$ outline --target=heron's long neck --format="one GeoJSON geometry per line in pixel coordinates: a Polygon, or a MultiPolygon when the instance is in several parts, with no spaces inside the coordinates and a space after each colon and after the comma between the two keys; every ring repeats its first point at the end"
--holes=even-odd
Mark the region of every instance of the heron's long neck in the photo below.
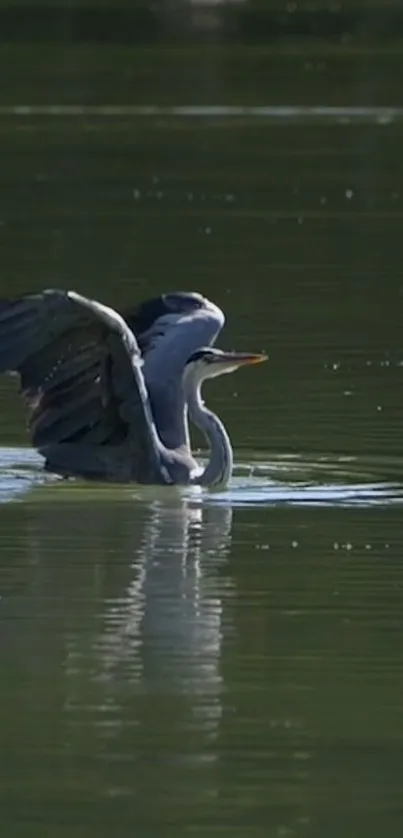
{"type": "Polygon", "coordinates": [[[196,482],[202,485],[215,485],[228,482],[231,476],[233,464],[233,453],[230,439],[222,422],[213,412],[206,407],[202,399],[200,382],[187,381],[185,388],[190,419],[203,433],[210,447],[210,455],[209,462],[196,482]]]}

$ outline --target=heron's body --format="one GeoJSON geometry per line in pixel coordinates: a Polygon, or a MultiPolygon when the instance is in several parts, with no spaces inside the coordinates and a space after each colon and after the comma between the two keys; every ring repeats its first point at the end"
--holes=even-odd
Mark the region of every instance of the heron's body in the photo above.
{"type": "Polygon", "coordinates": [[[172,293],[147,301],[134,310],[122,314],[73,292],[48,290],[0,303],[0,372],[17,372],[20,376],[22,392],[31,410],[29,427],[33,444],[45,458],[47,469],[63,475],[124,482],[215,485],[228,482],[232,469],[232,448],[227,432],[219,419],[205,407],[201,397],[202,380],[266,358],[262,355],[224,353],[211,347],[224,324],[224,316],[219,308],[199,294],[172,293]],[[188,418],[202,430],[210,445],[210,460],[205,469],[200,469],[192,456],[188,426],[188,418]]]}

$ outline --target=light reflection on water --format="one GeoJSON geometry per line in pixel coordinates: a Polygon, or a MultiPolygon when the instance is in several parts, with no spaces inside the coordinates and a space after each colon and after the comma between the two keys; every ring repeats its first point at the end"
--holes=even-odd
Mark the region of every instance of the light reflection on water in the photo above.
{"type": "Polygon", "coordinates": [[[232,509],[226,508],[203,510],[191,508],[185,499],[178,499],[173,503],[154,501],[148,507],[148,518],[131,563],[130,579],[118,598],[108,603],[104,617],[104,630],[97,639],[96,648],[102,663],[102,678],[111,678],[124,667],[126,679],[132,686],[146,681],[148,690],[154,692],[160,689],[177,692],[194,693],[206,691],[210,694],[209,717],[212,722],[212,696],[221,692],[221,679],[218,668],[221,645],[221,600],[211,573],[202,572],[201,558],[214,554],[214,574],[227,555],[231,541],[232,509]],[[133,652],[141,643],[146,662],[140,669],[132,670],[133,652]]]}
{"type": "MultiPolygon", "coordinates": [[[[184,794],[188,805],[197,803],[214,791],[214,776],[206,776],[218,759],[216,740],[221,726],[223,686],[222,657],[224,601],[230,603],[233,584],[226,567],[231,544],[232,509],[223,507],[197,509],[173,492],[167,492],[164,499],[147,499],[145,503],[118,502],[114,504],[80,503],[72,492],[69,502],[26,505],[19,516],[19,530],[13,541],[19,544],[17,564],[9,555],[2,575],[3,666],[13,666],[12,676],[5,688],[4,707],[8,707],[8,690],[23,677],[25,689],[18,688],[16,713],[30,720],[26,741],[5,741],[4,759],[12,746],[21,760],[27,752],[36,752],[36,775],[19,775],[19,785],[25,800],[24,817],[34,817],[35,799],[43,784],[49,788],[72,754],[76,760],[85,739],[86,754],[98,759],[97,794],[106,800],[137,795],[137,813],[141,818],[142,796],[151,792],[166,812],[182,806],[184,794]],[[48,726],[34,722],[38,711],[42,719],[48,713],[48,726]]],[[[80,790],[90,801],[95,791],[85,761],[77,765],[76,774],[80,779],[80,790]]],[[[231,634],[230,616],[225,619],[225,635],[231,634]]],[[[13,789],[12,771],[8,781],[13,789]]]]}
{"type": "MultiPolygon", "coordinates": [[[[110,725],[103,723],[98,736],[107,743],[117,735],[112,721],[122,719],[122,707],[127,699],[138,726],[144,697],[154,705],[153,718],[159,720],[149,732],[149,750],[158,752],[162,771],[168,763],[202,765],[214,762],[217,757],[213,746],[222,716],[221,695],[224,689],[221,665],[223,632],[221,623],[223,610],[222,588],[227,601],[231,593],[231,583],[228,577],[218,578],[219,569],[225,564],[231,544],[232,510],[221,508],[199,511],[191,508],[185,500],[176,499],[174,503],[153,502],[149,504],[141,528],[137,520],[132,527],[132,551],[126,544],[128,563],[118,585],[103,602],[98,627],[90,649],[83,650],[81,634],[71,631],[65,670],[66,712],[73,717],[81,712],[88,685],[83,684],[83,672],[88,671],[97,707],[106,708],[110,725]],[[172,734],[190,735],[189,743],[179,755],[167,742],[170,736],[165,727],[172,702],[180,702],[181,712],[172,718],[172,734]]],[[[122,796],[134,793],[128,777],[125,784],[114,787],[113,794],[122,796]]]]}

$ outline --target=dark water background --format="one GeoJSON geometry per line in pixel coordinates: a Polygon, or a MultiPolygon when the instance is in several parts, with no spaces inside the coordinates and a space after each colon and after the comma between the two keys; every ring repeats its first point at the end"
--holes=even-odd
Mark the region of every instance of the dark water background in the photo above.
{"type": "Polygon", "coordinates": [[[290,48],[196,46],[131,49],[127,47],[2,45],[0,63],[9,73],[0,100],[0,292],[5,295],[48,286],[71,287],[117,307],[167,289],[198,289],[223,306],[229,319],[219,345],[269,353],[270,364],[206,386],[207,401],[225,420],[235,445],[236,473],[227,491],[214,493],[61,484],[42,477],[36,458],[26,451],[25,415],[12,382],[0,382],[0,632],[0,820],[4,836],[206,836],[401,836],[403,822],[402,591],[402,392],[403,378],[401,245],[403,212],[401,112],[387,115],[379,106],[400,107],[402,63],[398,47],[330,47],[319,42],[290,48]],[[292,117],[167,114],[141,115],[131,108],[141,105],[323,105],[353,108],[341,115],[300,112],[292,117]],[[81,106],[82,111],[51,113],[48,105],[81,106]],[[106,116],[99,105],[122,106],[106,116]],[[367,105],[365,118],[353,109],[367,105]]]}

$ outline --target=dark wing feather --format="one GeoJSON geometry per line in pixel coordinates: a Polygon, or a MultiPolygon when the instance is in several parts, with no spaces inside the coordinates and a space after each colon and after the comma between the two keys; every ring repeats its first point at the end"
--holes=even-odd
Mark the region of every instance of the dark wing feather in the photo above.
{"type": "Polygon", "coordinates": [[[26,296],[17,300],[0,302],[0,372],[15,371],[20,375],[22,393],[31,409],[30,428],[33,443],[47,459],[49,467],[68,473],[156,482],[159,464],[147,394],[141,370],[140,354],[136,340],[119,315],[102,305],[71,292],[53,290],[26,296]]]}

